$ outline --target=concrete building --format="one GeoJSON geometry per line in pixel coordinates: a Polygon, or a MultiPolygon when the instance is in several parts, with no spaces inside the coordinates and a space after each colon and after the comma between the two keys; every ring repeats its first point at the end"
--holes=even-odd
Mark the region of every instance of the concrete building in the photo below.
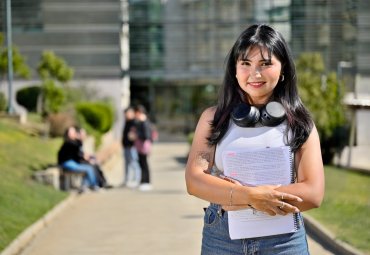
{"type": "MultiPolygon", "coordinates": [[[[29,84],[39,84],[36,69],[43,50],[51,50],[64,59],[74,70],[74,78],[73,85],[79,86],[82,84],[98,91],[100,96],[111,98],[116,106],[117,129],[122,122],[122,108],[129,104],[128,50],[128,26],[122,21],[127,20],[127,1],[113,0],[102,1],[92,0],[12,0],[12,34],[13,44],[17,45],[21,52],[26,58],[27,63],[33,70],[33,81],[14,81],[14,91],[29,84]]],[[[1,7],[1,16],[5,17],[5,0],[0,0],[1,7]]],[[[5,33],[5,20],[1,19],[2,27],[5,33]]]]}

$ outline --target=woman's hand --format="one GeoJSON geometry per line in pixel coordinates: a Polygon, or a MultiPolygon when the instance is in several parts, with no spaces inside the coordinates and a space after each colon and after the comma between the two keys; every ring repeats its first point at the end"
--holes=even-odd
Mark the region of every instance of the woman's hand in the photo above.
{"type": "Polygon", "coordinates": [[[290,203],[291,201],[298,202],[302,202],[302,199],[294,195],[286,193],[280,192],[276,190],[281,185],[268,185],[264,186],[254,187],[253,186],[251,194],[251,201],[250,205],[255,209],[266,213],[272,216],[277,215],[275,214],[281,215],[285,215],[288,213],[295,213],[300,212],[298,208],[290,203]]]}
{"type": "MultiPolygon", "coordinates": [[[[253,187],[249,187],[250,192],[249,194],[251,203],[247,205],[223,205],[222,208],[227,211],[241,210],[242,209],[249,208],[263,212],[264,212],[272,216],[277,215],[285,215],[289,213],[295,213],[299,212],[299,209],[291,204],[292,201],[297,202],[302,202],[302,199],[294,195],[277,191],[276,189],[280,187],[280,185],[263,185],[265,186],[253,187]]],[[[241,185],[239,181],[223,178],[226,180],[232,182],[236,185],[241,185]]]]}

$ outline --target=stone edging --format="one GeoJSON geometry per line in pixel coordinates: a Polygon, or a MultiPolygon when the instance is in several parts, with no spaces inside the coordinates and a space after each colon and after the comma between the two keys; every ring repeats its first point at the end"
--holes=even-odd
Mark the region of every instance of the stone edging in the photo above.
{"type": "Polygon", "coordinates": [[[312,234],[314,238],[317,238],[323,246],[327,248],[335,254],[348,255],[365,255],[362,252],[342,241],[337,239],[334,234],[327,229],[316,220],[312,217],[306,214],[303,215],[304,221],[305,226],[308,234],[312,234]]]}
{"type": "Polygon", "coordinates": [[[41,230],[50,224],[51,221],[65,209],[75,200],[78,195],[75,193],[71,193],[67,198],[63,200],[36,222],[27,228],[0,253],[0,255],[14,255],[18,254],[33,240],[40,230],[41,230]]]}

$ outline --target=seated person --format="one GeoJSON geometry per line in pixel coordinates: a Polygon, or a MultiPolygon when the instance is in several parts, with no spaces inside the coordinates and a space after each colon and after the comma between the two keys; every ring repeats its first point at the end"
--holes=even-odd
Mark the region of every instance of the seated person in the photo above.
{"type": "Polygon", "coordinates": [[[78,134],[75,127],[69,127],[66,131],[64,135],[64,142],[58,152],[58,164],[64,169],[68,171],[85,173],[83,180],[83,185],[82,187],[84,191],[87,187],[93,190],[98,190],[99,188],[96,177],[94,167],[89,164],[80,163],[81,159],[81,153],[80,149],[81,143],[78,139],[78,134]]]}

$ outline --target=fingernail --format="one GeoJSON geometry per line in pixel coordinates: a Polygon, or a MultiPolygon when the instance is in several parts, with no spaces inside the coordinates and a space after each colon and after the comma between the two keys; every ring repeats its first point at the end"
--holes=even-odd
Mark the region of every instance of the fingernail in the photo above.
{"type": "Polygon", "coordinates": [[[299,198],[296,200],[299,202],[303,202],[303,199],[299,198]]]}
{"type": "Polygon", "coordinates": [[[297,207],[295,210],[295,213],[299,213],[300,211],[297,207]]]}

